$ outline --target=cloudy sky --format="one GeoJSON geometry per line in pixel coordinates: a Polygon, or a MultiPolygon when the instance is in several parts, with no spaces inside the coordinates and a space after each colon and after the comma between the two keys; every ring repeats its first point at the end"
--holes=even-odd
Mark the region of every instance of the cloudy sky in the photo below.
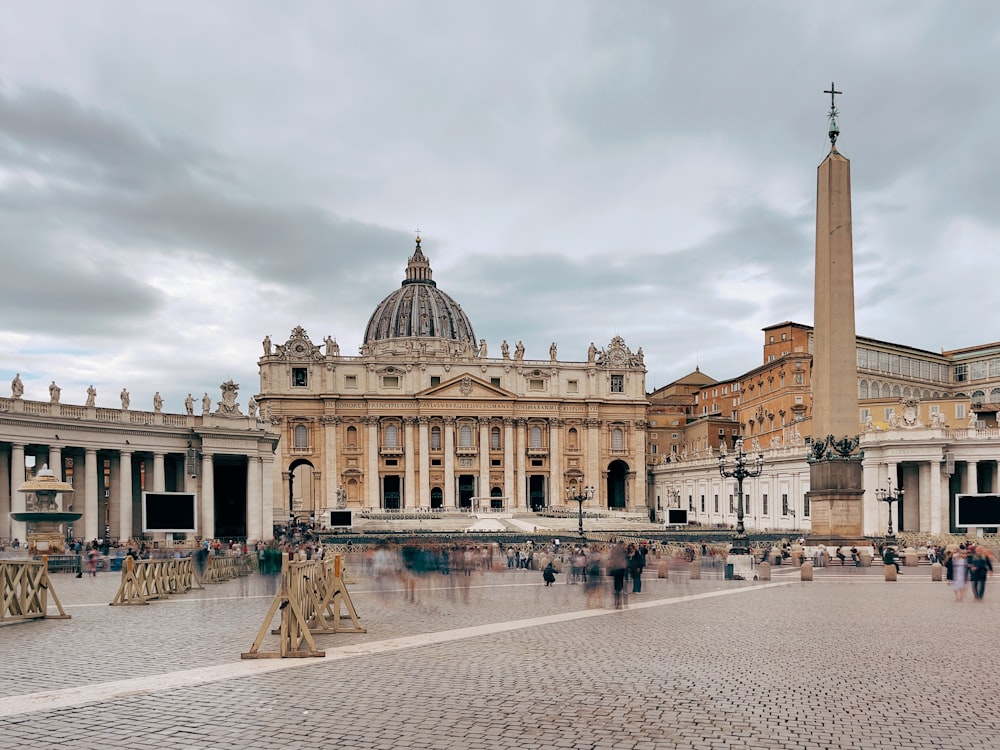
{"type": "Polygon", "coordinates": [[[29,398],[47,400],[50,380],[60,384],[64,403],[83,403],[87,384],[96,385],[98,406],[118,406],[121,387],[130,389],[133,408],[150,409],[154,390],[163,394],[167,411],[180,411],[185,393],[217,396],[225,379],[241,384],[240,403],[258,388],[256,365],[265,333],[281,343],[298,324],[317,342],[332,334],[347,354],[357,352],[368,317],[382,298],[399,287],[418,227],[440,288],[456,299],[495,353],[502,339],[525,341],[527,357],[545,358],[554,339],[562,359],[584,359],[591,340],[603,347],[616,334],[646,353],[649,391],[699,367],[716,378],[730,378],[761,363],[762,327],[788,319],[812,324],[815,170],[826,154],[830,81],[840,90],[840,149],[852,162],[858,334],[936,351],[997,340],[995,279],[1000,278],[1000,184],[996,175],[1000,105],[1000,4],[992,2],[762,2],[570,1],[183,2],[0,0],[0,389],[19,371],[29,398]]]}

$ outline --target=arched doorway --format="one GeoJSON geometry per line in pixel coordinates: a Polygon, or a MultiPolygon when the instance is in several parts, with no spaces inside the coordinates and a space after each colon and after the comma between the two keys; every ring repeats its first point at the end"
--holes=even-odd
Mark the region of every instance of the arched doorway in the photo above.
{"type": "Polygon", "coordinates": [[[495,486],[491,488],[490,497],[491,497],[490,504],[491,510],[503,510],[502,488],[495,486]]]}
{"type": "Polygon", "coordinates": [[[400,493],[401,479],[398,475],[388,475],[383,477],[383,508],[387,510],[399,510],[401,507],[401,497],[400,493]]]}
{"type": "Polygon", "coordinates": [[[308,460],[298,459],[289,466],[288,477],[288,495],[286,507],[288,511],[289,520],[297,519],[301,521],[311,513],[315,513],[316,507],[313,492],[313,483],[314,467],[308,460]]]}
{"type": "Polygon", "coordinates": [[[443,507],[443,490],[439,487],[435,487],[431,489],[430,497],[431,509],[439,509],[443,507]]]}
{"type": "Polygon", "coordinates": [[[617,509],[624,510],[627,506],[626,480],[629,470],[629,465],[620,460],[615,460],[609,464],[607,472],[607,500],[609,509],[617,509]]]}

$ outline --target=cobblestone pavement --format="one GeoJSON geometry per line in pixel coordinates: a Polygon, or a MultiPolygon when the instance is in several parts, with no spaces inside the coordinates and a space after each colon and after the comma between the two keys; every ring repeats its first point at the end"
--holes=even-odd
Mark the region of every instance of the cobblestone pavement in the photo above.
{"type": "MultiPolygon", "coordinates": [[[[316,636],[326,658],[244,660],[272,600],[275,581],[261,576],[239,579],[145,606],[109,607],[120,578],[105,572],[93,579],[54,574],[54,588],[71,619],[0,625],[0,744],[4,749],[68,745],[76,749],[151,748],[456,748],[635,748],[727,748],[799,750],[861,748],[994,750],[999,746],[1000,652],[991,641],[1000,613],[1000,592],[991,581],[984,602],[956,602],[946,584],[931,582],[928,568],[907,569],[896,583],[883,582],[880,569],[817,569],[815,582],[799,582],[796,571],[778,567],[773,582],[726,581],[712,571],[700,582],[675,573],[664,581],[648,568],[640,595],[630,595],[626,609],[588,608],[581,585],[544,586],[539,572],[510,571],[426,578],[411,602],[396,584],[356,575],[348,588],[368,633],[316,636]]],[[[262,650],[276,649],[278,636],[266,636],[262,650]]]]}

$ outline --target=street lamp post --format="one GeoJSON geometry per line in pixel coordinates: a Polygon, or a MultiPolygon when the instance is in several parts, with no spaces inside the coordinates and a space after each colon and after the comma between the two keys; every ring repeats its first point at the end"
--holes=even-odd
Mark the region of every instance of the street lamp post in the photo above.
{"type": "Polygon", "coordinates": [[[879,488],[875,490],[876,499],[881,502],[886,502],[889,508],[887,540],[892,540],[896,537],[893,530],[892,513],[893,503],[897,502],[902,503],[905,490],[900,488],[894,493],[892,490],[892,480],[890,476],[887,480],[887,489],[879,488]]]}
{"type": "Polygon", "coordinates": [[[584,532],[582,508],[584,502],[594,497],[595,489],[591,486],[582,487],[578,483],[565,489],[567,500],[578,502],[579,508],[579,535],[581,540],[585,537],[584,532]]]}
{"type": "Polygon", "coordinates": [[[727,456],[722,454],[719,458],[719,470],[722,478],[735,478],[737,482],[738,503],[737,508],[737,529],[732,541],[730,554],[737,555],[750,555],[750,550],[744,522],[743,479],[760,476],[763,469],[763,454],[759,453],[748,463],[746,454],[743,449],[743,439],[739,438],[736,442],[735,449],[734,468],[727,471],[727,456]]]}

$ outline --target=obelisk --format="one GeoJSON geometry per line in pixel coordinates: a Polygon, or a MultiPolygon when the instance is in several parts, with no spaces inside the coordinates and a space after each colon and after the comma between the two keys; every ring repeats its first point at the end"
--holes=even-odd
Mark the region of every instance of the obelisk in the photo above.
{"type": "Polygon", "coordinates": [[[859,538],[862,533],[862,456],[858,451],[859,416],[857,394],[857,372],[854,294],[850,162],[835,148],[839,130],[834,96],[841,93],[831,83],[829,122],[830,152],[818,168],[815,256],[814,341],[812,376],[812,443],[809,457],[810,475],[811,537],[832,540],[859,538]]]}

